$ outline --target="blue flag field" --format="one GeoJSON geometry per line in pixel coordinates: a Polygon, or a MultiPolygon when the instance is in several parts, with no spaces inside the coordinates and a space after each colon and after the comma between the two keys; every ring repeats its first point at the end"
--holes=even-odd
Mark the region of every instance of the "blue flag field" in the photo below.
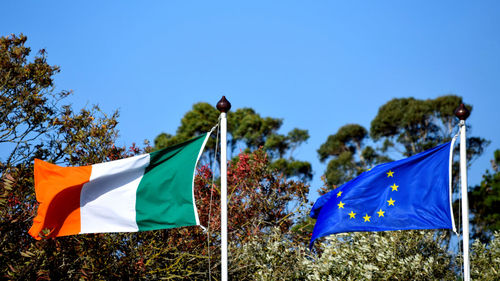
{"type": "Polygon", "coordinates": [[[454,229],[451,208],[450,164],[452,143],[449,142],[402,160],[379,165],[363,173],[354,179],[318,198],[311,211],[310,216],[317,219],[311,239],[311,247],[317,238],[332,234],[346,232],[369,231],[405,230],[414,229],[454,229]]]}

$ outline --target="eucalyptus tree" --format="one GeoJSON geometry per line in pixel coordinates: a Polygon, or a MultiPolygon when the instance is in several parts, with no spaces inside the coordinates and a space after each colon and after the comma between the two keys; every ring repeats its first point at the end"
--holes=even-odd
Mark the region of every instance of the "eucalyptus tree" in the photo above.
{"type": "MultiPolygon", "coordinates": [[[[263,117],[251,108],[239,108],[228,113],[228,149],[229,155],[236,155],[241,151],[254,151],[260,148],[264,149],[272,160],[269,168],[276,169],[281,172],[286,176],[295,176],[303,180],[310,180],[312,177],[312,168],[310,163],[306,161],[301,161],[294,158],[294,151],[303,143],[309,139],[308,131],[296,128],[284,135],[279,132],[283,123],[283,119],[268,117],[263,117]]],[[[219,114],[218,109],[207,103],[201,102],[193,105],[192,109],[184,115],[178,128],[175,134],[162,133],[155,138],[155,148],[159,149],[180,141],[186,140],[197,135],[210,130],[217,122],[219,114]]],[[[215,141],[213,137],[207,145],[208,151],[206,158],[209,161],[214,158],[213,152],[215,151],[215,141]]]]}
{"type": "MultiPolygon", "coordinates": [[[[330,135],[318,150],[319,160],[329,162],[324,175],[325,185],[319,193],[325,193],[350,180],[372,166],[381,163],[390,161],[388,155],[400,158],[410,156],[450,140],[457,131],[459,120],[454,115],[454,111],[463,101],[460,96],[448,95],[433,99],[421,100],[413,98],[396,98],[389,101],[380,107],[377,114],[371,122],[369,131],[357,124],[348,124],[339,128],[335,134],[330,135]]],[[[484,179],[489,182],[482,188],[477,188],[471,195],[471,210],[474,215],[473,224],[473,230],[489,225],[488,219],[495,219],[499,211],[487,209],[498,199],[491,190],[494,183],[494,176],[489,175],[484,179]],[[487,217],[479,210],[487,210],[492,213],[487,217]]],[[[475,158],[481,155],[485,147],[489,142],[483,138],[469,135],[467,139],[468,148],[467,153],[469,166],[475,158]]],[[[404,241],[412,236],[416,232],[396,232],[392,237],[397,241],[404,241]]],[[[311,229],[313,222],[309,220],[305,220],[294,229],[311,229]]],[[[454,172],[454,182],[458,183],[458,157],[455,157],[454,172]]],[[[424,240],[432,240],[435,236],[435,232],[423,232],[424,240]]],[[[348,237],[369,237],[371,234],[353,234],[348,237]]],[[[421,245],[419,249],[423,251],[430,251],[427,245],[421,245]]],[[[446,236],[446,238],[439,242],[446,246],[450,236],[446,236]]],[[[467,109],[472,110],[472,105],[466,105],[467,109]]],[[[378,250],[373,254],[377,255],[382,253],[378,250]]],[[[381,232],[378,236],[385,236],[381,232]]]]}
{"type": "MultiPolygon", "coordinates": [[[[351,179],[370,167],[377,164],[390,161],[389,155],[399,155],[407,157],[423,151],[444,142],[449,141],[457,130],[458,120],[454,115],[455,109],[463,102],[461,97],[453,95],[448,95],[433,99],[421,100],[413,98],[396,98],[389,101],[380,107],[377,114],[371,122],[369,131],[357,124],[348,124],[343,126],[334,134],[329,136],[317,151],[321,161],[329,161],[325,174],[327,186],[326,190],[330,189],[351,179]]],[[[489,142],[483,138],[475,136],[468,136],[467,140],[469,165],[475,159],[480,156],[489,142]]],[[[467,109],[472,110],[472,105],[466,105],[467,109]]]]}
{"type": "MultiPolygon", "coordinates": [[[[325,175],[325,179],[327,186],[331,187],[340,185],[348,181],[374,165],[389,159],[376,151],[376,149],[365,143],[369,138],[368,131],[360,125],[356,124],[347,124],[338,129],[336,133],[331,135],[327,138],[326,142],[322,144],[318,150],[320,161],[324,162],[329,160],[325,175]]],[[[328,188],[321,192],[329,191],[328,188]]]]}
{"type": "MultiPolygon", "coordinates": [[[[413,98],[396,98],[391,100],[379,108],[377,115],[371,122],[370,133],[370,137],[375,141],[383,142],[383,149],[393,148],[405,156],[410,156],[433,147],[441,143],[451,140],[457,128],[459,121],[454,114],[455,110],[463,101],[461,97],[453,95],[447,95],[433,99],[421,100],[413,98]]],[[[489,142],[482,138],[475,136],[468,136],[467,140],[469,161],[481,155],[485,147],[489,142]]],[[[465,104],[468,110],[472,112],[472,105],[465,104]]]]}

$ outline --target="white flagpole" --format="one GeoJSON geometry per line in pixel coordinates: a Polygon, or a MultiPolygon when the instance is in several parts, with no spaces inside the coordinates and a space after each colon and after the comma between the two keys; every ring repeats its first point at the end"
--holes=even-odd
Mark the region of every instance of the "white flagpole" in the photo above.
{"type": "Polygon", "coordinates": [[[462,104],[456,109],[455,114],[460,120],[460,172],[461,182],[462,204],[463,237],[463,250],[464,268],[463,277],[465,281],[470,281],[470,269],[469,246],[469,225],[468,194],[467,171],[466,146],[466,130],[465,121],[470,114],[469,110],[462,104]]]}
{"type": "Polygon", "coordinates": [[[217,108],[221,113],[220,117],[221,127],[221,155],[220,161],[221,167],[220,171],[221,175],[221,281],[227,281],[228,275],[228,252],[227,245],[228,247],[227,234],[227,116],[226,116],[232,105],[227,100],[224,95],[217,104],[217,108]]]}

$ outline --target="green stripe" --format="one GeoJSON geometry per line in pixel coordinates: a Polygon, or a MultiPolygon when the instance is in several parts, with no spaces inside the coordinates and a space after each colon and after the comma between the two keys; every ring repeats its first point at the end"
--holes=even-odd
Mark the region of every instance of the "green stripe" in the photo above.
{"type": "Polygon", "coordinates": [[[139,231],[162,229],[193,225],[197,225],[195,215],[192,189],[194,173],[198,156],[204,142],[206,134],[204,134],[178,145],[154,152],[150,154],[150,162],[140,183],[137,190],[136,207],[136,219],[139,231]]]}

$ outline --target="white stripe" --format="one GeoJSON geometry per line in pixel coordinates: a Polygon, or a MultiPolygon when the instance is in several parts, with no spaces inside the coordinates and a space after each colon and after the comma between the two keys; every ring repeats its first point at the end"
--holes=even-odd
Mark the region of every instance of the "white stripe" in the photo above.
{"type": "Polygon", "coordinates": [[[135,208],[137,188],[142,178],[145,169],[148,165],[150,160],[149,154],[146,154],[109,162],[92,165],[92,169],[90,181],[83,186],[80,199],[81,223],[81,233],[123,232],[129,232],[138,231],[138,227],[136,221],[136,212],[135,208]]]}
{"type": "Polygon", "coordinates": [[[195,186],[194,186],[196,170],[197,165],[200,158],[204,150],[204,148],[210,136],[213,129],[209,132],[208,132],[201,147],[195,164],[193,173],[192,190],[192,198],[193,206],[195,217],[196,225],[200,225],[199,217],[197,209],[196,202],[194,194],[194,190],[195,186]]]}
{"type": "Polygon", "coordinates": [[[458,235],[455,224],[453,212],[452,195],[453,194],[452,187],[452,173],[453,159],[453,155],[454,145],[459,133],[457,133],[452,139],[451,143],[450,144],[449,165],[449,199],[450,209],[452,224],[452,230],[458,235]]]}

